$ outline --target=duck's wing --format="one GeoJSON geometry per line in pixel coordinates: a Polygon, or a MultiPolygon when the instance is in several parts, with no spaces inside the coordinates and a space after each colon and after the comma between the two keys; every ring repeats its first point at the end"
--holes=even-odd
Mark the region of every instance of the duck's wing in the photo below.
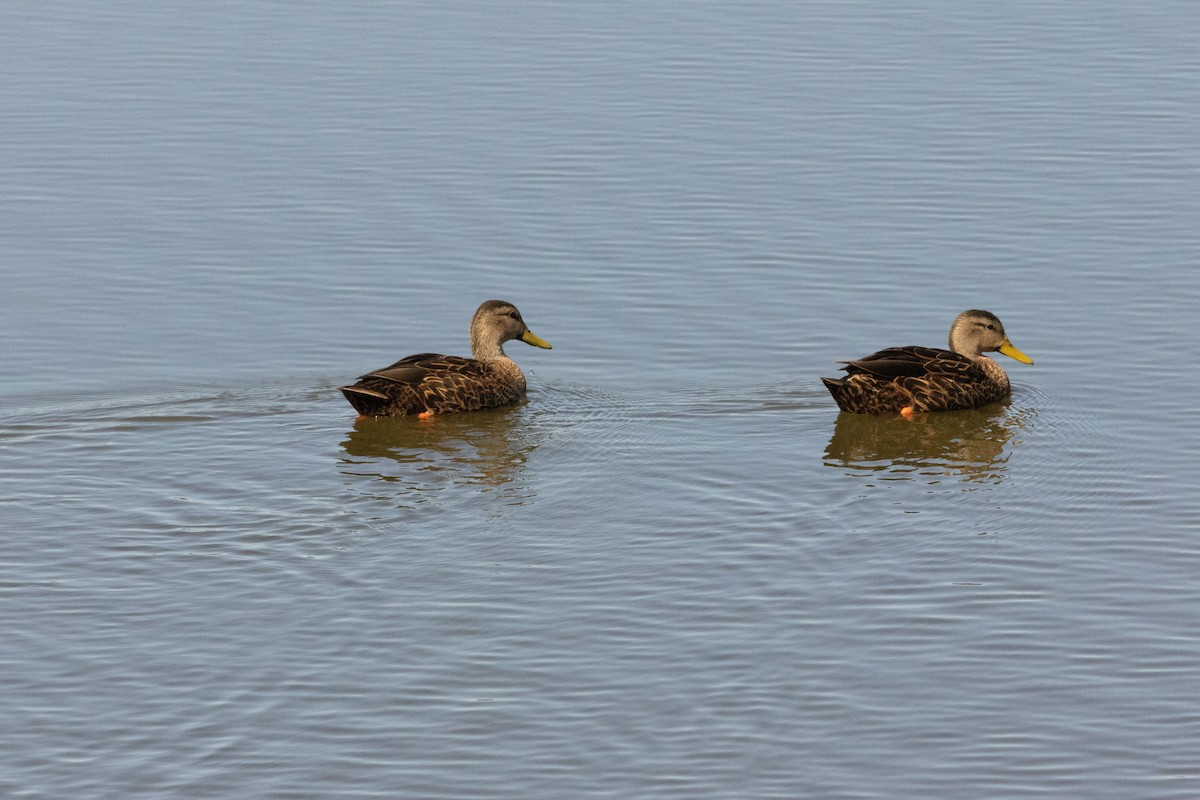
{"type": "Polygon", "coordinates": [[[468,358],[432,353],[422,353],[406,357],[385,368],[368,373],[359,379],[360,383],[369,380],[388,383],[418,386],[432,377],[455,375],[468,378],[481,376],[487,372],[486,368],[481,362],[468,358]]]}
{"type": "Polygon", "coordinates": [[[946,379],[972,382],[987,378],[982,369],[970,358],[944,349],[915,346],[887,348],[862,358],[843,362],[848,375],[865,374],[885,380],[931,377],[938,380],[946,379]]]}

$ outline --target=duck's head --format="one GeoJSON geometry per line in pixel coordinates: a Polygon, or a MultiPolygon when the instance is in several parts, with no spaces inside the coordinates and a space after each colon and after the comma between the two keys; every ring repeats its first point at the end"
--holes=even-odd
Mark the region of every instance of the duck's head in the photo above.
{"type": "Polygon", "coordinates": [[[949,337],[950,350],[973,358],[985,352],[997,351],[1023,363],[1033,364],[1033,360],[1012,345],[1006,334],[1002,323],[994,314],[983,310],[968,310],[957,316],[950,330],[949,337]]]}
{"type": "Polygon", "coordinates": [[[482,359],[502,354],[502,346],[505,342],[516,339],[540,348],[551,349],[551,345],[531,332],[526,325],[518,309],[511,303],[500,300],[487,300],[479,307],[472,318],[470,333],[472,352],[475,358],[482,359]]]}

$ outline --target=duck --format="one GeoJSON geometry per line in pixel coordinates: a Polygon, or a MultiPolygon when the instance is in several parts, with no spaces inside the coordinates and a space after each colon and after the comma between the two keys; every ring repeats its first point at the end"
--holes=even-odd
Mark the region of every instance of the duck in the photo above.
{"type": "Polygon", "coordinates": [[[1034,364],[1031,358],[1012,345],[999,318],[989,311],[971,309],[956,316],[949,333],[949,349],[916,346],[890,347],[856,360],[842,361],[847,375],[839,378],[821,378],[842,411],[869,414],[899,413],[909,419],[916,411],[946,411],[978,408],[1009,398],[1011,391],[1009,378],[1001,365],[983,353],[997,351],[1024,364],[1034,364]]]}
{"type": "Polygon", "coordinates": [[[487,300],[478,307],[470,323],[471,358],[431,353],[410,355],[386,367],[363,375],[352,385],[339,387],[344,396],[361,416],[400,416],[415,415],[424,418],[439,414],[485,410],[515,403],[526,397],[526,380],[520,368],[502,349],[507,341],[518,340],[539,348],[552,349],[552,345],[530,331],[516,306],[504,300],[487,300]]]}

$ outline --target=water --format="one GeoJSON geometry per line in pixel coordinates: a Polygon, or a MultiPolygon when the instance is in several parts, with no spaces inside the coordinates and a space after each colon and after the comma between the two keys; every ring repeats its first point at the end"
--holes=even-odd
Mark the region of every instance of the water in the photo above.
{"type": "Polygon", "coordinates": [[[0,521],[0,795],[19,798],[164,797],[1193,798],[1200,792],[1198,427],[1187,347],[1199,303],[1200,17],[1189,4],[793,4],[603,4],[163,7],[65,2],[0,10],[0,340],[0,521]],[[1015,389],[1010,404],[913,420],[840,416],[818,379],[843,359],[895,344],[941,344],[954,314],[975,306],[995,311],[1034,367],[1005,361],[1015,389]],[[508,345],[530,381],[527,405],[453,419],[357,421],[335,387],[412,351],[465,352],[469,314],[487,297],[511,299],[554,351],[508,345]]]}

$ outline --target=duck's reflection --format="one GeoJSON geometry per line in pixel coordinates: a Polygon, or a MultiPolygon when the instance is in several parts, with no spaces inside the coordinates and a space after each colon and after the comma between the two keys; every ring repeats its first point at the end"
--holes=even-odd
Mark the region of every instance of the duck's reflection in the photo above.
{"type": "Polygon", "coordinates": [[[982,409],[920,414],[909,420],[897,415],[873,415],[839,412],[825,455],[825,465],[857,472],[887,472],[889,477],[939,480],[953,476],[969,482],[999,482],[1005,479],[1010,449],[1028,420],[1029,410],[1017,410],[1007,405],[993,405],[982,409]]]}
{"type": "MultiPolygon", "coordinates": [[[[425,419],[410,417],[359,417],[342,445],[346,455],[341,469],[344,474],[370,478],[401,486],[410,491],[402,493],[401,505],[415,504],[453,486],[473,485],[484,490],[515,489],[530,454],[538,446],[528,426],[522,424],[522,406],[480,412],[440,415],[425,419]]],[[[394,485],[388,493],[396,500],[394,485]]],[[[518,491],[511,501],[520,502],[518,491]]]]}

